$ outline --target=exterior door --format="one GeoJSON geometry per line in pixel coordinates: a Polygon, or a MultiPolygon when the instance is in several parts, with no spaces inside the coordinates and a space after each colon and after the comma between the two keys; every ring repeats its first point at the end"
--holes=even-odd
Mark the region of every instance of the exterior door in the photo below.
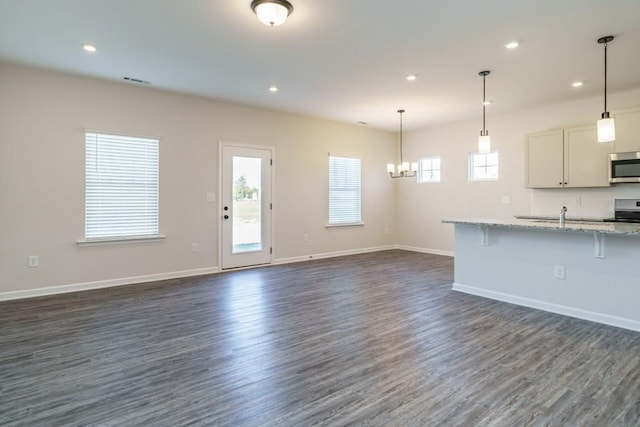
{"type": "Polygon", "coordinates": [[[221,143],[221,222],[221,252],[222,256],[221,265],[225,269],[270,263],[272,258],[271,239],[271,222],[272,150],[268,148],[259,148],[230,145],[221,143]]]}

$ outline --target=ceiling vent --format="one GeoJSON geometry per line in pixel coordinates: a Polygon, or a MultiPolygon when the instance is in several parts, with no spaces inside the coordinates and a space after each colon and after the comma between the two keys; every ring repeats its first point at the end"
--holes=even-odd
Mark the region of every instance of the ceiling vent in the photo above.
{"type": "Polygon", "coordinates": [[[123,77],[124,80],[129,82],[148,85],[151,83],[149,81],[145,81],[140,79],[129,77],[123,77]]]}

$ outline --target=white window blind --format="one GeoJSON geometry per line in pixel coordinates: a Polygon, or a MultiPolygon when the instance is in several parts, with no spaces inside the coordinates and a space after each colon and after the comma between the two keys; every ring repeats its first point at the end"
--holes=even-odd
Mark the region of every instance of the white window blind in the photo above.
{"type": "Polygon", "coordinates": [[[158,235],[158,161],[159,141],[155,139],[86,132],[86,184],[85,207],[85,239],[126,238],[158,235]]]}
{"type": "Polygon", "coordinates": [[[360,159],[354,158],[338,157],[329,155],[329,224],[334,225],[361,224],[361,163],[360,159]]]}

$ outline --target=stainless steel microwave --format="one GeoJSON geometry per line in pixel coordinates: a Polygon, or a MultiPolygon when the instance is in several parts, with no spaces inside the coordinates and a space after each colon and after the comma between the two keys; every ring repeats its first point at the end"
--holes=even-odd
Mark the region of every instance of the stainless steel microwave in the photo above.
{"type": "Polygon", "coordinates": [[[623,153],[618,153],[610,154],[609,171],[609,181],[612,183],[640,183],[640,152],[627,152],[623,153]]]}

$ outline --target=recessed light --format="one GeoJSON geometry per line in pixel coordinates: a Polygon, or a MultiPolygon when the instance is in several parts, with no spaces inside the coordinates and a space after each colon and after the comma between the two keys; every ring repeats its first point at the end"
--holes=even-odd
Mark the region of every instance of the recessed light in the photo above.
{"type": "Polygon", "coordinates": [[[269,89],[269,91],[274,93],[277,92],[278,92],[279,88],[276,86],[270,86],[269,89]]]}
{"type": "Polygon", "coordinates": [[[572,83],[572,87],[576,87],[575,88],[583,86],[584,82],[582,81],[577,81],[572,83]]]}
{"type": "Polygon", "coordinates": [[[86,43],[84,44],[83,45],[83,49],[88,52],[93,53],[95,53],[97,50],[95,46],[91,44],[86,43]]]}
{"type": "Polygon", "coordinates": [[[417,75],[415,74],[410,74],[406,76],[406,80],[411,81],[415,81],[417,79],[417,75]]]}
{"type": "Polygon", "coordinates": [[[506,49],[514,49],[519,46],[519,42],[515,41],[511,41],[504,45],[506,49]]]}
{"type": "Polygon", "coordinates": [[[487,106],[492,104],[492,101],[490,100],[485,100],[487,101],[483,101],[483,105],[487,106]]]}

